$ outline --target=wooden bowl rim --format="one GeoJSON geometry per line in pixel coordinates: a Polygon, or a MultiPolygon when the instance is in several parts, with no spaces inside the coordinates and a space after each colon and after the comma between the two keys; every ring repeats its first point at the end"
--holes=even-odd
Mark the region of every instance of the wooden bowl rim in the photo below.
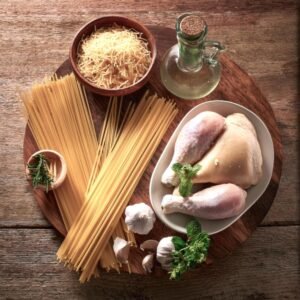
{"type": "MultiPolygon", "coordinates": [[[[61,165],[61,170],[56,179],[50,186],[48,190],[53,190],[57,188],[62,184],[66,177],[67,173],[67,167],[66,162],[63,156],[58,152],[54,150],[48,149],[43,149],[35,152],[30,156],[26,164],[25,169],[26,175],[30,180],[28,165],[33,159],[36,155],[43,153],[44,153],[46,157],[48,152],[52,154],[58,158],[61,165]]],[[[39,185],[38,188],[45,190],[45,188],[43,185],[39,185]]]]}
{"type": "Polygon", "coordinates": [[[117,96],[126,95],[131,93],[137,90],[143,86],[147,81],[151,71],[152,71],[157,55],[157,50],[156,41],[153,35],[148,28],[138,21],[134,19],[118,15],[109,15],[98,18],[93,19],[82,26],[77,32],[74,37],[70,47],[69,56],[73,71],[78,79],[93,92],[106,96],[117,96]],[[146,73],[134,84],[124,88],[116,89],[109,89],[101,88],[90,82],[82,75],[77,66],[77,50],[80,42],[83,36],[88,36],[93,31],[95,27],[98,29],[97,24],[100,23],[103,25],[112,23],[116,23],[124,26],[128,28],[132,28],[142,33],[146,39],[148,43],[151,54],[151,62],[146,73]],[[132,25],[123,25],[127,23],[132,25]],[[88,30],[88,33],[84,32],[88,30]]]}

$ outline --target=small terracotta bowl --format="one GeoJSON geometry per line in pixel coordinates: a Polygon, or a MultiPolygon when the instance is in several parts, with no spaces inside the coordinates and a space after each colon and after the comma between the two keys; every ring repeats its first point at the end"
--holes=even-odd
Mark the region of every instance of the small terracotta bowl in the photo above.
{"type": "MultiPolygon", "coordinates": [[[[34,160],[36,155],[41,154],[43,154],[48,161],[51,169],[51,166],[55,164],[56,171],[56,175],[53,182],[51,184],[48,189],[49,190],[53,190],[57,188],[62,184],[66,177],[67,171],[67,166],[65,160],[61,154],[53,150],[47,150],[41,150],[34,153],[31,156],[28,160],[26,166],[25,172],[26,172],[27,179],[31,181],[32,179],[30,175],[30,171],[28,168],[28,164],[32,163],[34,160]]],[[[36,187],[39,188],[46,191],[46,187],[44,185],[40,185],[36,187]]]]}
{"type": "Polygon", "coordinates": [[[156,43],[154,38],[150,31],[146,27],[140,23],[134,20],[125,17],[119,16],[106,16],[94,20],[88,23],[81,28],[76,34],[71,46],[69,56],[72,67],[75,74],[78,80],[88,89],[95,93],[100,94],[106,96],[122,96],[127,95],[136,91],[146,84],[148,80],[156,58],[157,54],[156,43]],[[142,37],[148,41],[149,49],[151,52],[151,56],[152,58],[151,63],[147,71],[143,77],[138,81],[134,84],[128,87],[117,89],[106,89],[98,87],[86,79],[80,72],[77,66],[77,55],[80,44],[83,39],[88,36],[97,29],[104,27],[111,26],[114,24],[119,25],[134,29],[139,32],[142,33],[142,37]]]}

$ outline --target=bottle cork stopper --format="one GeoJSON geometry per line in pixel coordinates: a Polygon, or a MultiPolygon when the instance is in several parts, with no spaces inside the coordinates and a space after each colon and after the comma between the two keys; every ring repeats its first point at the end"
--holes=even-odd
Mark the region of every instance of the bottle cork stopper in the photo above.
{"type": "Polygon", "coordinates": [[[180,30],[185,34],[191,36],[195,36],[201,33],[205,28],[205,23],[203,19],[199,16],[195,15],[190,15],[183,18],[180,24],[180,30]]]}

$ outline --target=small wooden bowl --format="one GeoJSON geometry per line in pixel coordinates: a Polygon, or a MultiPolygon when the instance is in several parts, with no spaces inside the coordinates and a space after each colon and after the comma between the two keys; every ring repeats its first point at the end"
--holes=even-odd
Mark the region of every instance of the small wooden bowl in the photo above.
{"type": "MultiPolygon", "coordinates": [[[[61,154],[53,150],[47,150],[49,149],[45,150],[41,150],[36,152],[31,155],[27,162],[25,171],[26,173],[27,179],[31,181],[32,179],[30,175],[30,171],[28,168],[28,164],[32,163],[34,160],[36,155],[41,154],[42,154],[46,157],[49,162],[49,164],[54,163],[56,164],[56,177],[53,183],[49,186],[48,190],[53,190],[57,188],[62,184],[66,177],[67,171],[67,166],[65,160],[61,154]]],[[[46,187],[43,185],[38,185],[40,186],[36,187],[41,189],[46,190],[46,187]]]]}
{"type": "Polygon", "coordinates": [[[81,28],[76,34],[71,46],[69,54],[70,61],[74,72],[79,81],[88,89],[95,93],[100,94],[106,96],[122,96],[127,95],[136,91],[146,84],[149,78],[151,71],[153,68],[157,53],[156,43],[154,38],[150,31],[146,27],[140,23],[134,20],[125,17],[119,16],[106,16],[94,20],[88,23],[81,28]],[[113,24],[117,24],[125,27],[134,29],[139,32],[142,33],[142,37],[148,41],[149,49],[151,53],[152,58],[151,63],[147,71],[143,77],[138,81],[134,84],[128,87],[117,89],[107,89],[101,88],[95,85],[86,79],[80,72],[77,66],[77,55],[80,44],[83,39],[88,36],[97,29],[107,26],[112,26],[113,24]]]}

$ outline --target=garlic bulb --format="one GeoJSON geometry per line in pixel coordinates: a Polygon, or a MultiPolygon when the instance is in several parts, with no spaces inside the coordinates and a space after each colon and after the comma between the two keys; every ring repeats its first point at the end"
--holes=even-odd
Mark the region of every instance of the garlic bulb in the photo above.
{"type": "Polygon", "coordinates": [[[147,272],[145,273],[151,273],[152,271],[152,270],[154,263],[154,254],[149,254],[145,256],[142,262],[143,269],[147,272]]]}
{"type": "Polygon", "coordinates": [[[166,237],[160,240],[160,241],[157,247],[156,257],[157,261],[161,264],[162,268],[168,271],[171,269],[172,257],[172,253],[175,249],[174,245],[172,241],[172,236],[168,237],[166,237]]]}
{"type": "Polygon", "coordinates": [[[116,237],[114,241],[113,248],[115,254],[117,259],[120,263],[127,263],[128,261],[129,254],[130,248],[130,243],[123,239],[118,237],[116,237]]]}
{"type": "Polygon", "coordinates": [[[125,211],[125,222],[127,225],[129,230],[133,231],[132,232],[144,235],[148,234],[151,230],[155,221],[155,215],[151,207],[150,207],[144,203],[140,203],[136,204],[127,206],[126,210],[125,211]]]}
{"type": "Polygon", "coordinates": [[[144,241],[141,245],[140,243],[140,248],[142,251],[146,251],[155,252],[157,248],[158,244],[158,241],[154,240],[148,240],[144,241]]]}

